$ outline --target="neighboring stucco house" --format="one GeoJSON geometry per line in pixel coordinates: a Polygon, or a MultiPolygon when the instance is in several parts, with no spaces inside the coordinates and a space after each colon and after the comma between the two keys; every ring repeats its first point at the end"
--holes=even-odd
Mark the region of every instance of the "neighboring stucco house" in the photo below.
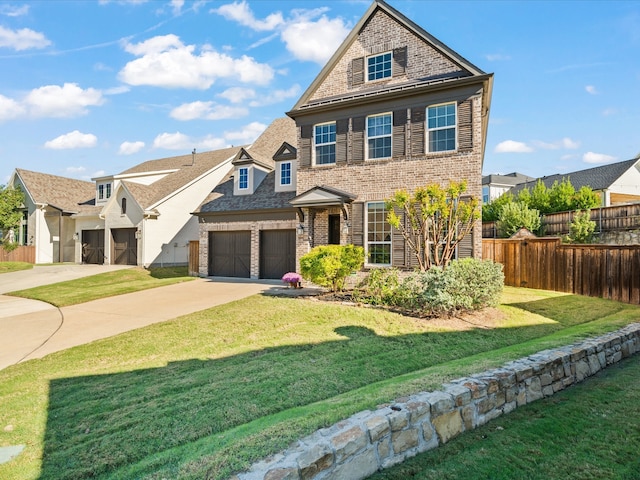
{"type": "Polygon", "coordinates": [[[181,265],[187,263],[189,241],[198,239],[197,219],[190,214],[227,174],[240,147],[234,147],[218,150],[147,161],[116,175],[99,177],[89,182],[19,169],[15,170],[9,183],[22,188],[26,195],[24,220],[20,230],[19,243],[36,246],[36,263],[63,262],[138,265],[142,266],[181,265]]]}
{"type": "Polygon", "coordinates": [[[482,203],[485,204],[489,203],[508,191],[513,187],[521,183],[530,182],[535,180],[535,178],[517,172],[513,172],[508,174],[490,174],[482,177],[482,203]]]}
{"type": "MultiPolygon", "coordinates": [[[[296,188],[287,188],[288,204],[280,197],[281,205],[261,216],[247,217],[247,221],[235,221],[235,209],[225,210],[222,202],[211,197],[196,214],[200,219],[200,274],[276,278],[276,269],[267,274],[260,266],[266,261],[265,256],[275,254],[264,242],[270,231],[287,231],[287,239],[279,241],[282,258],[296,258],[287,268],[294,269],[300,257],[316,245],[353,243],[364,247],[367,254],[366,267],[383,266],[411,267],[415,263],[400,234],[392,230],[386,220],[384,201],[399,189],[413,190],[428,183],[467,180],[468,194],[480,199],[482,171],[493,77],[479,69],[383,1],[375,0],[317,77],[287,115],[295,121],[297,141],[284,140],[279,150],[272,149],[269,168],[265,159],[239,158],[235,160],[234,185],[242,181],[245,191],[227,186],[227,203],[237,196],[264,195],[263,203],[272,197],[280,185],[282,162],[289,162],[296,188]],[[217,253],[226,248],[225,256],[243,267],[220,266],[217,253]],[[243,180],[251,171],[265,178],[260,184],[243,180]],[[243,161],[251,168],[242,174],[243,161]]],[[[458,255],[481,257],[481,224],[478,220],[472,233],[459,248],[458,255]]],[[[248,198],[243,202],[259,204],[258,200],[248,198]]]]}
{"type": "Polygon", "coordinates": [[[602,201],[601,206],[612,206],[633,203],[640,203],[640,155],[632,159],[573,172],[547,176],[521,183],[513,187],[510,191],[516,194],[525,187],[532,188],[539,180],[543,182],[547,188],[551,188],[555,182],[561,183],[566,178],[577,191],[584,186],[590,187],[595,192],[599,194],[602,201]]]}

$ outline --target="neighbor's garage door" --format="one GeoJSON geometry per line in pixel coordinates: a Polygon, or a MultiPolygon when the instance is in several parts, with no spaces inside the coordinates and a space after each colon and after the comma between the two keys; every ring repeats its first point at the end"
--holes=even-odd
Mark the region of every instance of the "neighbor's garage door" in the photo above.
{"type": "Polygon", "coordinates": [[[82,230],[82,263],[89,264],[104,264],[104,241],[105,230],[82,230]]]}
{"type": "Polygon", "coordinates": [[[285,273],[295,271],[295,265],[296,239],[295,230],[264,230],[260,232],[260,278],[267,279],[280,279],[285,273]]]}
{"type": "Polygon", "coordinates": [[[135,236],[136,228],[125,228],[121,229],[112,229],[112,248],[113,258],[112,263],[118,265],[137,265],[137,242],[135,236]]]}
{"type": "Polygon", "coordinates": [[[209,232],[209,261],[208,272],[210,276],[219,276],[249,278],[250,274],[251,242],[251,232],[247,231],[225,231],[223,232],[209,232]]]}

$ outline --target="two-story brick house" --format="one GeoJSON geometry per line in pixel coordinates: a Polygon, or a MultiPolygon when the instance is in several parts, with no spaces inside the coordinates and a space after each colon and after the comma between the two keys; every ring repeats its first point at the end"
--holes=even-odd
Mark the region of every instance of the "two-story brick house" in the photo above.
{"type": "MultiPolygon", "coordinates": [[[[295,145],[296,160],[291,163],[296,181],[295,195],[288,202],[286,223],[278,227],[295,233],[295,263],[315,245],[352,243],[364,247],[367,254],[367,266],[388,266],[409,267],[415,264],[400,234],[394,231],[386,221],[384,201],[400,189],[411,190],[435,182],[445,185],[451,180],[467,180],[468,194],[480,199],[482,171],[493,76],[484,72],[453,51],[385,2],[377,0],[370,7],[320,73],[287,115],[294,120],[297,134],[295,145]]],[[[214,202],[203,205],[201,215],[201,246],[206,252],[201,259],[201,274],[215,275],[218,271],[210,266],[215,251],[210,236],[212,229],[234,231],[241,227],[232,221],[212,225],[206,213],[216,210],[214,202]]],[[[259,267],[261,255],[260,235],[253,233],[254,246],[247,245],[241,253],[245,258],[254,258],[241,276],[268,278],[259,267]]],[[[481,224],[479,220],[472,234],[459,248],[458,256],[481,256],[481,224]]],[[[270,224],[268,216],[261,218],[261,230],[267,230],[270,224]]],[[[236,168],[234,178],[238,181],[241,172],[236,168]]]]}

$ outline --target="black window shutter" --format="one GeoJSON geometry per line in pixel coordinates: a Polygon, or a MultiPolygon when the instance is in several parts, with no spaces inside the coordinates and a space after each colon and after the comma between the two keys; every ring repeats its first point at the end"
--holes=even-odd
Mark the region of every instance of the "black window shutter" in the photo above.
{"type": "Polygon", "coordinates": [[[352,241],[354,245],[359,246],[364,246],[364,203],[352,203],[352,214],[351,218],[352,228],[352,241]]]}
{"type": "Polygon", "coordinates": [[[336,164],[342,164],[346,163],[347,159],[347,147],[349,123],[349,119],[342,119],[336,121],[336,164]]]}
{"type": "Polygon", "coordinates": [[[393,77],[405,74],[407,62],[407,46],[393,49],[393,77]]]}
{"type": "Polygon", "coordinates": [[[426,153],[425,143],[426,145],[425,134],[425,107],[417,107],[411,109],[411,151],[412,155],[420,155],[426,153]]]}
{"type": "Polygon", "coordinates": [[[351,86],[353,87],[358,86],[364,84],[365,80],[365,57],[359,57],[352,60],[351,71],[351,86]]]}
{"type": "Polygon", "coordinates": [[[352,128],[353,132],[352,136],[353,142],[352,146],[353,156],[352,161],[355,163],[360,163],[364,162],[365,148],[365,117],[354,117],[352,120],[352,128]]]}
{"type": "Polygon", "coordinates": [[[301,135],[301,139],[299,151],[300,161],[300,167],[311,167],[312,147],[313,125],[303,125],[300,127],[301,135]]]}
{"type": "Polygon", "coordinates": [[[466,100],[459,103],[458,106],[458,151],[469,151],[473,149],[473,138],[472,117],[471,100],[466,100]]]}
{"type": "Polygon", "coordinates": [[[393,140],[392,138],[393,151],[392,155],[394,158],[398,157],[402,157],[406,155],[406,133],[407,113],[406,109],[393,111],[393,140]]]}

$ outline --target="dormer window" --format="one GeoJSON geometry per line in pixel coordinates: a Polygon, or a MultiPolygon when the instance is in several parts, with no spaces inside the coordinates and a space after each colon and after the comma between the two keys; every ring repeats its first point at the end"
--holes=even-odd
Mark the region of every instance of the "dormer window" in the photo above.
{"type": "Polygon", "coordinates": [[[373,81],[392,77],[392,52],[387,52],[382,54],[367,57],[367,81],[373,81]]]}
{"type": "Polygon", "coordinates": [[[244,190],[248,189],[249,178],[248,169],[247,167],[243,167],[238,169],[239,176],[238,183],[238,187],[240,190],[244,190]]]}
{"type": "Polygon", "coordinates": [[[126,198],[122,198],[121,201],[121,213],[122,215],[126,215],[127,207],[127,200],[126,198]]]}
{"type": "Polygon", "coordinates": [[[98,185],[98,200],[103,200],[104,198],[104,185],[100,184],[102,185],[98,185]]]}
{"type": "Polygon", "coordinates": [[[106,186],[106,197],[107,199],[110,198],[111,194],[111,183],[108,183],[104,186],[106,186]]]}
{"type": "Polygon", "coordinates": [[[280,186],[286,186],[291,185],[292,181],[291,168],[291,162],[281,162],[280,167],[280,186]]]}
{"type": "Polygon", "coordinates": [[[111,197],[111,183],[105,183],[103,184],[99,184],[98,187],[98,200],[105,200],[111,197]]]}

